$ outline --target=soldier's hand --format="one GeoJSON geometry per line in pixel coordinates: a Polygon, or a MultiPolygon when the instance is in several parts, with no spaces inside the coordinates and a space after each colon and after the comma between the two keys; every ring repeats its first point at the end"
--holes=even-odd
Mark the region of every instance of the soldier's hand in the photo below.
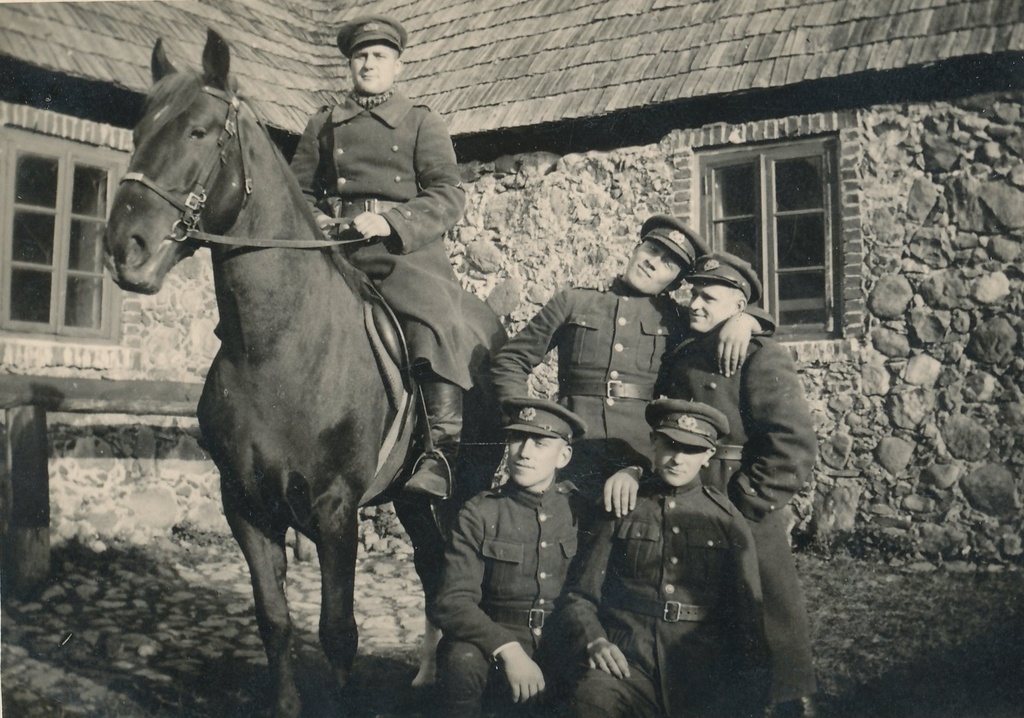
{"type": "Polygon", "coordinates": [[[545,688],[544,676],[539,666],[526,653],[519,643],[509,645],[498,654],[498,658],[502,665],[511,689],[513,701],[517,703],[522,703],[540,694],[545,688]]]}
{"type": "Polygon", "coordinates": [[[353,218],[351,226],[365,238],[388,237],[391,233],[391,227],[382,215],[369,212],[364,212],[353,218]]]}
{"type": "Polygon", "coordinates": [[[618,678],[630,678],[630,673],[628,662],[619,647],[605,638],[600,638],[590,643],[587,647],[589,666],[594,669],[598,669],[618,678]]]}
{"type": "Polygon", "coordinates": [[[334,226],[331,218],[327,215],[320,212],[315,212],[315,220],[319,228],[326,238],[330,236],[334,226]]]}
{"type": "Polygon", "coordinates": [[[737,372],[745,359],[751,338],[754,332],[760,329],[757,320],[749,315],[741,312],[735,315],[725,322],[720,333],[717,354],[719,369],[724,376],[728,377],[737,372]]]}
{"type": "Polygon", "coordinates": [[[638,467],[628,467],[617,472],[607,479],[603,488],[605,512],[614,512],[618,518],[626,515],[635,508],[639,484],[639,472],[638,467]]]}

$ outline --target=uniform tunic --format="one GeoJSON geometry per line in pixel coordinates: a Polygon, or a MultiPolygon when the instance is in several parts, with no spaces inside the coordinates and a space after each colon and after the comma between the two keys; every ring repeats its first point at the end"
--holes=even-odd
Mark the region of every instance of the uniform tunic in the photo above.
{"type": "Polygon", "coordinates": [[[489,665],[495,650],[508,643],[518,641],[529,655],[533,655],[542,633],[539,615],[532,630],[526,614],[532,609],[544,612],[547,619],[561,591],[569,566],[577,551],[576,488],[569,482],[557,482],[542,494],[534,494],[509,481],[501,488],[483,492],[466,502],[459,514],[445,554],[445,569],[441,589],[429,618],[444,632],[438,654],[442,692],[449,715],[476,715],[488,678],[489,665]]]}
{"type": "Polygon", "coordinates": [[[602,637],[619,646],[629,663],[632,677],[626,683],[595,669],[587,674],[577,691],[576,710],[580,714],[637,716],[657,709],[657,705],[635,705],[628,700],[632,694],[650,696],[669,715],[683,715],[686,709],[709,699],[708,693],[722,683],[728,670],[741,664],[759,647],[761,594],[753,541],[747,523],[725,495],[696,481],[677,489],[649,476],[643,482],[636,509],[623,518],[603,518],[578,580],[568,587],[563,618],[575,630],[580,648],[602,637]],[[678,613],[684,620],[664,621],[665,611],[678,613]]]}
{"type": "Polygon", "coordinates": [[[322,110],[311,118],[298,144],[291,166],[308,201],[319,211],[333,217],[339,201],[374,199],[401,203],[380,213],[393,229],[390,239],[349,250],[348,259],[366,273],[401,319],[413,358],[429,361],[434,372],[467,390],[472,384],[470,366],[505,338],[498,317],[481,301],[461,288],[453,271],[442,237],[463,216],[465,197],[451,139],[441,119],[424,106],[416,105],[396,91],[389,100],[367,111],[346,96],[338,106],[322,110]]]}
{"type": "Polygon", "coordinates": [[[773,701],[784,701],[815,693],[815,689],[807,614],[788,539],[790,512],[786,504],[808,482],[817,454],[817,439],[800,379],[789,353],[772,339],[754,338],[740,371],[728,378],[718,373],[715,359],[718,331],[686,339],[666,360],[667,394],[671,397],[706,403],[723,412],[729,419],[730,433],[719,440],[719,452],[701,478],[704,483],[725,492],[750,523],[757,548],[760,576],[764,594],[765,634],[772,667],[773,701]]]}
{"type": "Polygon", "coordinates": [[[650,296],[639,293],[618,279],[609,290],[569,289],[560,292],[496,355],[492,367],[493,382],[501,399],[527,395],[527,378],[550,350],[558,348],[559,402],[587,421],[587,436],[574,443],[574,458],[561,474],[574,482],[588,499],[596,499],[606,478],[622,467],[634,464],[649,466],[650,429],[644,418],[644,410],[652,395],[665,349],[678,339],[686,324],[678,304],[667,295],[650,296]],[[621,382],[643,390],[643,398],[613,398],[607,393],[608,382],[621,382]]]}

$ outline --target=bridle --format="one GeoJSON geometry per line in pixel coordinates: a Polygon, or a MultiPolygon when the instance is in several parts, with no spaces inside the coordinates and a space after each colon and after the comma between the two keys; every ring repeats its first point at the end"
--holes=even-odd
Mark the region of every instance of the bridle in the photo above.
{"type": "MultiPolygon", "coordinates": [[[[211,184],[219,167],[225,163],[227,147],[233,137],[237,140],[244,184],[243,208],[252,192],[253,182],[245,157],[239,112],[243,102],[237,95],[204,85],[202,91],[226,103],[227,107],[226,117],[217,141],[219,152],[212,153],[192,184],[192,188],[183,200],[141,172],[128,172],[121,178],[120,183],[137,182],[152,191],[179,210],[181,215],[172,225],[166,239],[178,243],[192,241],[206,245],[225,245],[242,247],[265,248],[320,249],[343,244],[367,243],[367,238],[320,240],[301,240],[270,238],[239,238],[205,232],[200,229],[203,209],[208,199],[207,189],[211,184]]],[[[349,224],[348,220],[332,220],[333,224],[349,224]]],[[[262,123],[249,106],[248,108],[262,128],[262,123]]]]}

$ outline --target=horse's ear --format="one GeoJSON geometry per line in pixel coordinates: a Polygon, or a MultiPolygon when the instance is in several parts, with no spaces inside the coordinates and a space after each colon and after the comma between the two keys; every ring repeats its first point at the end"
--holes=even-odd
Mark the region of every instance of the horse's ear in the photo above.
{"type": "Polygon", "coordinates": [[[163,46],[162,39],[158,38],[154,46],[151,58],[151,70],[154,84],[164,77],[177,71],[166,56],[163,46]]]}
{"type": "Polygon", "coordinates": [[[204,74],[204,82],[208,85],[223,90],[229,90],[230,49],[227,43],[215,30],[209,29],[207,39],[202,58],[204,74]]]}

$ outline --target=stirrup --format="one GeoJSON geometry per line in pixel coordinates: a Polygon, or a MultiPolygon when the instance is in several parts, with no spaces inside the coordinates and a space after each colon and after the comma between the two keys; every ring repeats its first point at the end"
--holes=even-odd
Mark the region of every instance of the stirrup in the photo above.
{"type": "Polygon", "coordinates": [[[404,490],[446,500],[451,497],[453,489],[453,474],[450,463],[440,450],[435,449],[421,454],[414,464],[409,479],[404,486],[404,490]],[[434,475],[446,485],[443,493],[429,490],[425,487],[413,485],[413,480],[426,459],[434,458],[444,470],[444,476],[434,475]]]}

